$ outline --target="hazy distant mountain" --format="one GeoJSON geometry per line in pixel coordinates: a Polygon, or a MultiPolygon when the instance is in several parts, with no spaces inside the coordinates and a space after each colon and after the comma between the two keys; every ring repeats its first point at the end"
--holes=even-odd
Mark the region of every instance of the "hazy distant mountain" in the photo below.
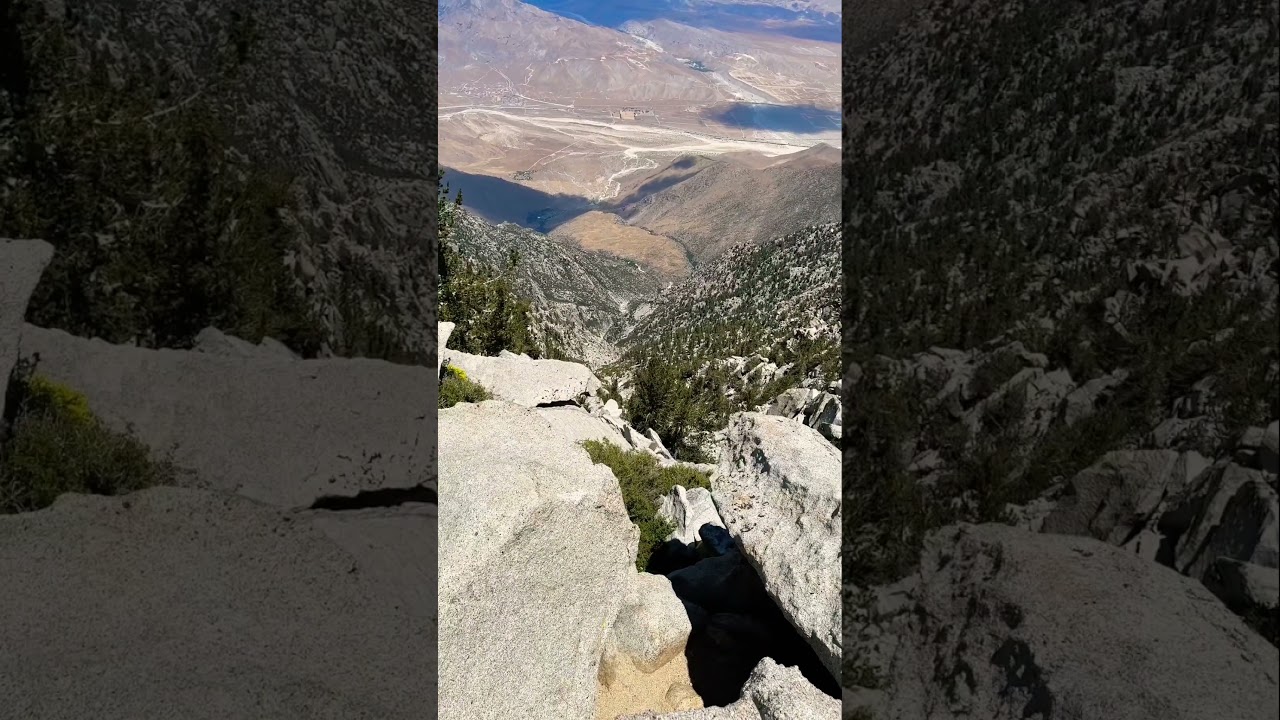
{"type": "Polygon", "coordinates": [[[523,98],[567,106],[579,100],[623,104],[657,100],[712,101],[729,98],[711,79],[638,39],[618,31],[547,12],[516,0],[449,0],[439,5],[439,73],[441,94],[474,97],[486,87],[492,101],[503,103],[523,98]]]}

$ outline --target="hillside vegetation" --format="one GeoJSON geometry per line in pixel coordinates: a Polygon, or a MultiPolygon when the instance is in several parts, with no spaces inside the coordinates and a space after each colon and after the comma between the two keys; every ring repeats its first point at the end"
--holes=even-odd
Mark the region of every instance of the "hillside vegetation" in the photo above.
{"type": "Polygon", "coordinates": [[[932,6],[846,68],[848,152],[854,172],[846,177],[845,296],[842,311],[845,359],[845,577],[855,606],[857,588],[896,580],[911,571],[926,533],[950,522],[1016,521],[1022,509],[1115,450],[1195,450],[1210,458],[1230,458],[1246,432],[1280,418],[1280,332],[1276,312],[1279,247],[1277,128],[1280,117],[1277,6],[1274,0],[1176,0],[1166,3],[1059,3],[1036,0],[976,0],[932,6]]]}
{"type": "MultiPolygon", "coordinates": [[[[7,0],[0,6],[5,50],[0,71],[0,115],[9,119],[0,128],[0,236],[44,239],[55,246],[56,254],[32,301],[30,321],[84,335],[154,347],[188,347],[198,332],[210,324],[254,342],[271,335],[308,356],[318,352],[324,332],[305,302],[299,280],[283,263],[296,242],[282,215],[294,206],[288,191],[289,176],[250,163],[234,150],[209,101],[198,96],[178,97],[179,83],[156,67],[141,67],[124,82],[114,82],[98,57],[77,48],[63,24],[45,16],[38,6],[21,0],[7,0]]],[[[222,49],[219,83],[234,83],[242,59],[233,45],[222,49]]]]}
{"type": "Polygon", "coordinates": [[[434,319],[434,218],[428,213],[433,186],[421,124],[430,100],[419,58],[425,58],[426,8],[398,8],[383,0],[367,0],[358,14],[331,7],[321,22],[284,1],[234,2],[199,8],[170,0],[117,3],[4,0],[0,88],[0,235],[45,238],[59,250],[32,303],[32,321],[146,346],[189,347],[193,334],[209,324],[246,339],[274,336],[302,355],[362,356],[423,364],[434,319]],[[368,108],[377,108],[378,122],[369,122],[368,108]]]}

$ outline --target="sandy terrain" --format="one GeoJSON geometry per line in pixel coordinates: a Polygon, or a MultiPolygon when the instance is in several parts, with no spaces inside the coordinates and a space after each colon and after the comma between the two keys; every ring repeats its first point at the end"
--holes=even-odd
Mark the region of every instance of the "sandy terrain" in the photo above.
{"type": "Polygon", "coordinates": [[[599,211],[591,211],[578,216],[554,229],[551,236],[571,241],[587,250],[604,252],[615,256],[633,260],[653,270],[668,280],[674,280],[687,274],[689,270],[689,263],[682,246],[670,238],[652,233],[642,228],[626,225],[617,215],[599,211]]]}
{"type": "Polygon", "coordinates": [[[440,116],[440,163],[468,172],[504,178],[552,195],[577,195],[596,203],[618,199],[627,175],[665,166],[683,154],[711,155],[748,152],[769,158],[796,153],[820,143],[839,145],[840,127],[810,134],[740,129],[699,120],[690,113],[677,113],[671,121],[662,115],[653,123],[610,119],[605,109],[566,110],[472,107],[448,109],[442,105],[440,116]]]}

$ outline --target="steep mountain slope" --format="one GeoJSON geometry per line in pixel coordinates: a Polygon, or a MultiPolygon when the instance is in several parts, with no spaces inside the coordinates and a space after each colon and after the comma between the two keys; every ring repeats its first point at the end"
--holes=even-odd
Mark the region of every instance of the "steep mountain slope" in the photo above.
{"type": "Polygon", "coordinates": [[[636,324],[622,341],[633,357],[649,356],[715,359],[759,353],[774,355],[780,365],[802,347],[810,355],[827,357],[824,368],[834,380],[838,334],[840,227],[834,223],[811,227],[755,245],[738,245],[663,292],[660,297],[635,309],[636,324]]]}
{"type": "Polygon", "coordinates": [[[754,244],[793,232],[804,226],[837,221],[840,217],[840,165],[832,158],[826,159],[821,146],[764,168],[755,168],[731,158],[718,159],[689,175],[675,178],[677,182],[621,207],[618,213],[630,223],[681,242],[696,262],[705,262],[737,244],[754,244]]]}
{"type": "MultiPolygon", "coordinates": [[[[162,0],[110,3],[71,0],[44,4],[71,41],[66,62],[96,69],[118,87],[158,87],[163,98],[155,106],[130,109],[129,125],[144,128],[194,101],[206,104],[249,164],[289,178],[288,193],[295,207],[285,212],[295,242],[285,260],[293,267],[335,352],[362,352],[354,337],[376,331],[384,336],[389,353],[404,358],[424,358],[432,340],[434,218],[429,211],[436,123],[427,71],[435,54],[427,7],[388,0],[370,0],[313,10],[288,2],[181,2],[162,0]]],[[[94,109],[63,107],[63,122],[87,121],[94,109]]],[[[12,0],[4,9],[35,6],[24,0],[12,0]]],[[[153,197],[140,200],[162,205],[167,198],[153,197]]],[[[52,69],[27,67],[28,76],[52,69]]]]}
{"type": "Polygon", "coordinates": [[[564,354],[595,366],[612,360],[617,352],[611,341],[621,332],[626,306],[656,294],[665,283],[658,275],[647,272],[634,262],[584,250],[579,247],[512,224],[491,225],[464,211],[459,213],[453,239],[464,256],[485,263],[495,269],[507,267],[512,251],[518,254],[517,291],[535,304],[540,326],[534,330],[551,338],[564,354]]]}
{"type": "MultiPolygon", "coordinates": [[[[1275,0],[1067,3],[1032,0],[974,0],[930,5],[889,39],[845,65],[845,93],[859,101],[847,108],[846,151],[856,172],[847,177],[846,286],[842,314],[846,359],[846,580],[864,588],[911,574],[925,533],[949,522],[1016,521],[1036,529],[1045,512],[1065,512],[1095,463],[1122,465],[1148,456],[1183,458],[1186,481],[1165,481],[1153,470],[1111,485],[1102,507],[1131,521],[1130,533],[1075,529],[1172,566],[1172,547],[1192,542],[1189,523],[1162,515],[1165,507],[1202,507],[1229,462],[1258,477],[1254,512],[1275,515],[1274,468],[1268,477],[1258,440],[1280,414],[1280,340],[1276,312],[1280,248],[1277,243],[1280,34],[1275,0]],[[1149,509],[1133,482],[1165,499],[1149,509]]],[[[1214,546],[1222,562],[1273,565],[1247,541],[1234,549],[1214,546]]],[[[871,644],[845,656],[864,686],[876,675],[871,644]]],[[[1275,643],[1275,607],[1248,620],[1275,643]]],[[[1203,567],[1178,562],[1178,569],[1210,584],[1203,567]]],[[[1253,521],[1221,518],[1217,521],[1252,534],[1253,521]]],[[[848,599],[854,613],[869,609],[853,588],[848,599]]],[[[849,641],[866,642],[875,621],[849,641]]],[[[1275,526],[1251,536],[1264,545],[1275,526]]]]}

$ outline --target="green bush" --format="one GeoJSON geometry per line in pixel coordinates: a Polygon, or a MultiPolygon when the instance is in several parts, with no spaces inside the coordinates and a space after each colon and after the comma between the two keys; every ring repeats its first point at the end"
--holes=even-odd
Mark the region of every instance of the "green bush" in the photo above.
{"type": "Polygon", "coordinates": [[[90,412],[84,396],[67,387],[36,375],[16,376],[9,389],[15,395],[9,404],[16,409],[9,435],[0,451],[0,513],[13,513],[33,511],[48,507],[63,493],[118,495],[154,486],[174,484],[177,471],[169,458],[153,459],[149,447],[130,435],[113,432],[90,412]]]}
{"type": "Polygon", "coordinates": [[[444,375],[439,386],[438,408],[447,408],[463,402],[470,403],[477,403],[492,398],[487,390],[478,384],[471,381],[463,370],[445,364],[444,375]]]}
{"type": "Polygon", "coordinates": [[[589,439],[582,444],[594,463],[607,465],[617,477],[630,520],[641,530],[637,558],[637,570],[645,571],[653,552],[673,530],[672,526],[657,515],[660,499],[678,485],[688,488],[711,488],[706,475],[691,468],[679,465],[663,468],[653,456],[637,450],[626,451],[608,442],[589,439]]]}
{"type": "Polygon", "coordinates": [[[701,448],[702,442],[709,434],[725,426],[733,406],[726,397],[720,379],[711,373],[701,373],[690,363],[679,364],[651,355],[635,369],[632,381],[632,392],[623,407],[629,422],[640,431],[652,429],[662,438],[669,451],[678,459],[693,462],[707,462],[708,458],[701,448]]]}

